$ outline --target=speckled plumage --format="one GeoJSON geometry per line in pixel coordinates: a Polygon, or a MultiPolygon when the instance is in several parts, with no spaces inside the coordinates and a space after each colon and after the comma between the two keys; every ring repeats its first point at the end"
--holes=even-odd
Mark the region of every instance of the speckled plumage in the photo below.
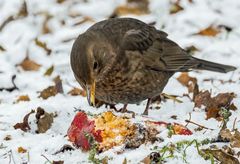
{"type": "Polygon", "coordinates": [[[82,87],[86,89],[86,85],[91,84],[95,81],[96,83],[95,95],[96,99],[112,104],[121,103],[125,104],[132,103],[137,103],[149,98],[155,97],[161,93],[167,83],[169,78],[176,72],[181,71],[188,71],[192,69],[198,69],[222,72],[226,72],[234,70],[234,67],[214,63],[195,58],[189,55],[180,47],[175,43],[167,38],[167,33],[158,30],[154,27],[146,24],[138,20],[130,18],[116,18],[102,21],[95,24],[77,38],[73,46],[71,54],[71,64],[75,77],[82,87]]]}

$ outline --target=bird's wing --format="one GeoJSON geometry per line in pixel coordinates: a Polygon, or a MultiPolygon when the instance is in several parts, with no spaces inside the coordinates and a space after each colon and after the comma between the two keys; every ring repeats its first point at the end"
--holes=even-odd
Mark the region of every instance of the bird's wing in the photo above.
{"type": "Polygon", "coordinates": [[[179,45],[172,41],[167,38],[157,38],[153,44],[152,46],[151,46],[143,53],[144,57],[144,62],[147,67],[154,70],[163,71],[187,71],[193,68],[197,68],[199,66],[199,62],[194,58],[190,55],[186,53],[186,51],[182,49],[179,45]]]}
{"type": "Polygon", "coordinates": [[[139,26],[141,27],[131,29],[126,31],[121,42],[121,49],[124,50],[128,50],[132,51],[136,50],[141,51],[147,50],[148,48],[152,46],[157,37],[167,38],[167,34],[165,32],[159,31],[156,34],[156,30],[154,27],[150,26],[143,24],[145,25],[139,26]]]}
{"type": "Polygon", "coordinates": [[[127,31],[124,36],[122,41],[122,45],[121,49],[125,51],[125,53],[131,51],[130,53],[139,53],[143,56],[143,60],[146,67],[153,70],[160,71],[188,71],[189,69],[197,67],[198,63],[193,57],[189,55],[178,45],[172,41],[167,38],[167,34],[161,31],[155,30],[157,29],[153,29],[149,28],[144,28],[135,30],[135,29],[127,31]]]}

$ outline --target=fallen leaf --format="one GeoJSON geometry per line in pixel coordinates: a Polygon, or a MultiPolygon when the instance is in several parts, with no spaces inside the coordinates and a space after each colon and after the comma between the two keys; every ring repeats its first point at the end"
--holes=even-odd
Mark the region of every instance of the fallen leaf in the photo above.
{"type": "Polygon", "coordinates": [[[60,77],[61,76],[56,76],[53,80],[55,84],[56,89],[58,93],[63,93],[62,81],[60,77]]]}
{"type": "Polygon", "coordinates": [[[215,158],[223,164],[239,164],[239,163],[238,159],[231,155],[224,152],[223,150],[219,149],[214,150],[208,149],[204,149],[202,150],[206,153],[209,153],[213,155],[214,157],[215,158]]]}
{"type": "Polygon", "coordinates": [[[193,99],[195,99],[195,97],[199,92],[198,84],[197,83],[197,79],[193,77],[189,76],[187,72],[183,72],[177,79],[180,83],[188,88],[188,92],[191,93],[193,93],[193,99]]]}
{"type": "Polygon", "coordinates": [[[27,4],[25,0],[24,1],[17,15],[18,18],[20,18],[28,16],[27,4]]]}
{"type": "Polygon", "coordinates": [[[218,28],[214,27],[211,25],[210,26],[206,28],[201,30],[197,33],[193,34],[195,35],[199,35],[204,36],[214,37],[221,32],[220,31],[218,28]]]}
{"type": "Polygon", "coordinates": [[[192,55],[196,54],[194,53],[200,51],[198,48],[193,45],[192,45],[190,46],[189,46],[185,48],[184,48],[187,53],[187,54],[192,55]]]}
{"type": "Polygon", "coordinates": [[[57,78],[54,78],[55,85],[54,86],[50,86],[45,89],[41,91],[39,97],[43,98],[44,99],[48,99],[50,97],[54,96],[59,93],[63,93],[62,82],[59,76],[55,77],[57,78]]]}
{"type": "Polygon", "coordinates": [[[142,160],[141,159],[141,163],[146,164],[151,164],[151,160],[149,155],[146,157],[142,160]]]}
{"type": "Polygon", "coordinates": [[[0,51],[6,51],[6,50],[1,44],[0,47],[0,51]]]}
{"type": "Polygon", "coordinates": [[[4,138],[5,141],[8,141],[12,139],[12,136],[10,135],[6,135],[4,138]]]}
{"type": "Polygon", "coordinates": [[[52,64],[52,66],[48,68],[44,74],[44,76],[51,76],[51,74],[52,74],[54,70],[54,66],[52,64]]]}
{"type": "Polygon", "coordinates": [[[31,60],[27,57],[18,65],[20,66],[24,69],[22,70],[29,71],[38,71],[41,66],[41,65],[32,60],[31,60]]]}
{"type": "Polygon", "coordinates": [[[17,149],[18,153],[26,153],[28,151],[22,147],[18,147],[18,151],[17,149]]]}
{"type": "Polygon", "coordinates": [[[16,103],[23,101],[30,101],[30,99],[28,95],[21,95],[21,97],[20,95],[16,101],[16,103]]]}
{"type": "Polygon", "coordinates": [[[126,5],[119,6],[115,9],[113,13],[110,17],[111,18],[113,18],[121,16],[130,14],[139,15],[148,14],[150,12],[148,7],[149,3],[149,1],[147,0],[128,0],[126,5]]]}
{"type": "Polygon", "coordinates": [[[48,99],[50,97],[55,96],[58,92],[56,86],[50,86],[48,87],[39,93],[41,94],[38,96],[44,99],[48,99]]]}
{"type": "Polygon", "coordinates": [[[180,11],[184,10],[184,9],[179,3],[179,1],[174,2],[176,3],[171,3],[170,9],[169,13],[171,14],[175,14],[179,12],[180,11]]]}
{"type": "Polygon", "coordinates": [[[178,135],[192,135],[192,132],[186,127],[177,123],[174,123],[173,126],[174,133],[178,135]]]}
{"type": "Polygon", "coordinates": [[[234,98],[236,97],[234,93],[219,93],[218,95],[213,98],[213,102],[214,100],[216,104],[218,107],[225,107],[230,106],[231,103],[233,99],[234,98]]]}
{"type": "Polygon", "coordinates": [[[91,22],[94,23],[95,22],[93,18],[86,16],[82,18],[83,19],[73,24],[73,26],[77,26],[87,22],[91,22]]]}
{"type": "Polygon", "coordinates": [[[220,116],[219,113],[220,109],[218,108],[213,108],[215,107],[211,108],[208,108],[207,111],[206,115],[206,119],[214,118],[218,118],[220,116]]]}
{"type": "Polygon", "coordinates": [[[127,159],[125,157],[122,163],[123,164],[127,164],[127,159]]]}
{"type": "Polygon", "coordinates": [[[40,133],[45,133],[51,126],[53,122],[53,118],[54,116],[51,112],[50,114],[46,112],[43,108],[39,107],[38,106],[37,111],[36,116],[35,116],[37,120],[37,131],[35,132],[40,133]]]}
{"type": "Polygon", "coordinates": [[[46,13],[45,16],[45,20],[43,21],[42,28],[42,34],[48,34],[52,32],[53,31],[49,28],[48,23],[49,21],[53,16],[48,13],[46,13]]]}
{"type": "Polygon", "coordinates": [[[68,94],[73,95],[71,96],[76,96],[80,95],[84,97],[86,97],[86,91],[75,87],[73,89],[68,92],[68,94]]]}
{"type": "Polygon", "coordinates": [[[64,161],[60,161],[62,160],[58,161],[53,161],[52,164],[64,164],[64,161]]]}
{"type": "Polygon", "coordinates": [[[209,91],[200,91],[199,94],[196,95],[194,100],[195,106],[196,107],[200,108],[202,105],[207,106],[205,107],[210,106],[212,99],[211,100],[211,95],[209,91]]]}
{"type": "Polygon", "coordinates": [[[30,112],[24,116],[23,121],[22,123],[18,123],[14,125],[14,129],[20,129],[25,132],[26,132],[31,129],[28,123],[28,119],[31,114],[34,113],[34,110],[30,110],[32,111],[30,112]]]}
{"type": "Polygon", "coordinates": [[[24,1],[22,5],[16,15],[11,15],[5,20],[3,22],[0,26],[0,31],[2,31],[4,27],[8,24],[13,21],[27,16],[28,15],[27,6],[26,2],[24,1]]]}
{"type": "Polygon", "coordinates": [[[66,144],[65,145],[61,147],[61,149],[55,152],[54,155],[61,153],[64,153],[66,151],[71,151],[75,149],[70,145],[66,144]]]}
{"type": "Polygon", "coordinates": [[[47,55],[50,55],[52,51],[52,50],[48,48],[46,43],[41,41],[37,38],[35,40],[35,44],[46,51],[47,55]]]}

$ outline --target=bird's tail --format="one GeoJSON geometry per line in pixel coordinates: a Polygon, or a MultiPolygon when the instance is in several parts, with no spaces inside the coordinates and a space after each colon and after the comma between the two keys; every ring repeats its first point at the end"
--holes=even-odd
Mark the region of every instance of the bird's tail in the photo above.
{"type": "Polygon", "coordinates": [[[236,67],[222,64],[220,64],[208,61],[196,58],[194,58],[198,64],[197,63],[197,68],[195,69],[206,70],[218,72],[225,73],[236,70],[236,67]]]}

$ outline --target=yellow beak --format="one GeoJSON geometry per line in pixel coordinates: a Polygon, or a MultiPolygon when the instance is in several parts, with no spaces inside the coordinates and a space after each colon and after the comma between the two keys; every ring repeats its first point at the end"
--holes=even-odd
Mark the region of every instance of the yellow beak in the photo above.
{"type": "Polygon", "coordinates": [[[91,85],[87,85],[87,89],[86,87],[87,92],[87,96],[88,102],[90,106],[95,106],[95,84],[96,86],[95,82],[95,80],[91,85]]]}

